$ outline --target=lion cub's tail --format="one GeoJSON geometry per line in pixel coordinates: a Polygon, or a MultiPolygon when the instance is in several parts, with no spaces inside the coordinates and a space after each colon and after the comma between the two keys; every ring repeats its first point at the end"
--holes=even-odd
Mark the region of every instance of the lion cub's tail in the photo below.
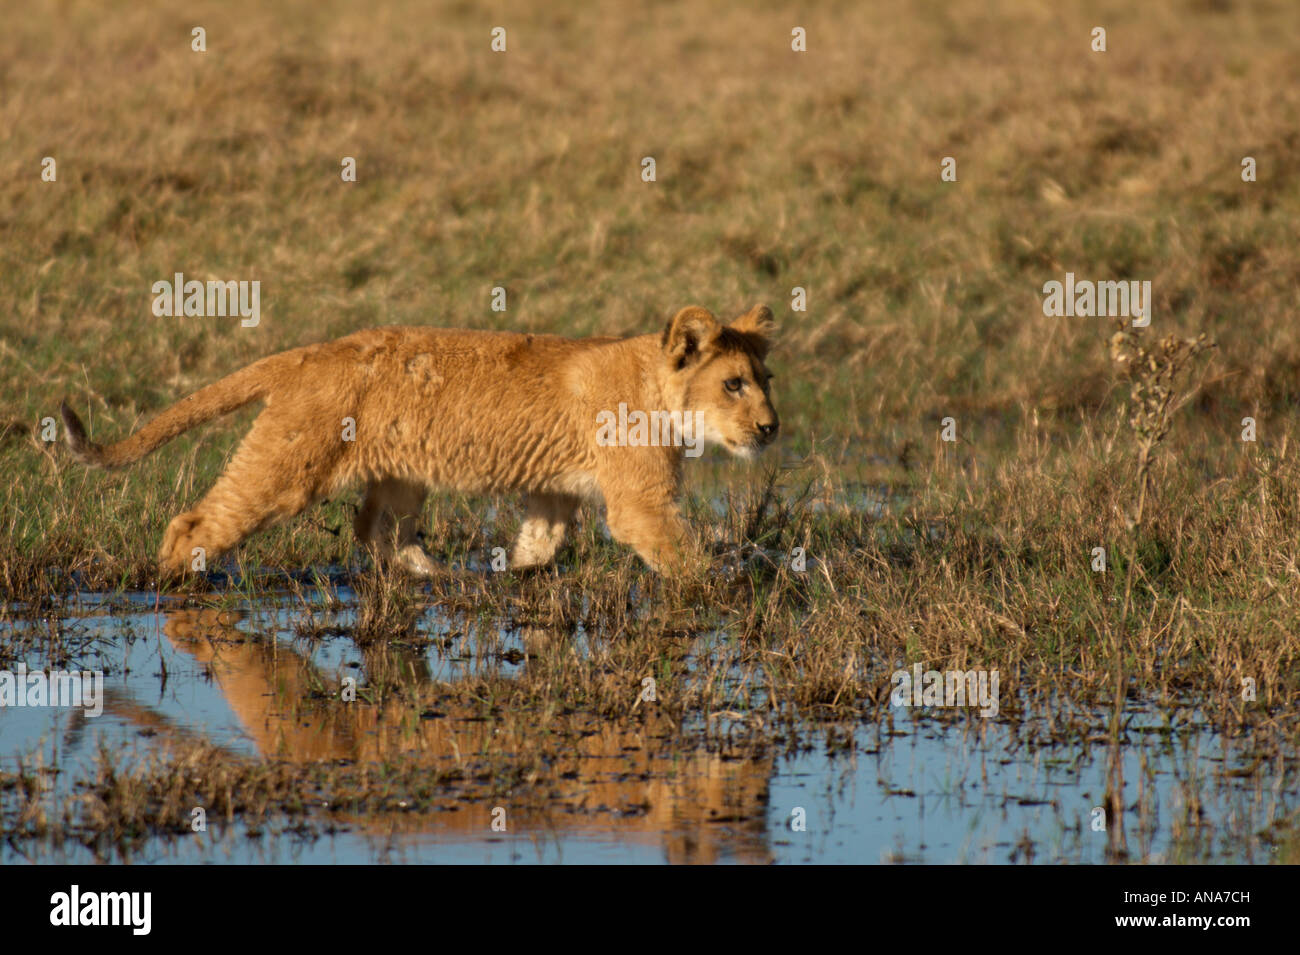
{"type": "Polygon", "coordinates": [[[271,382],[266,365],[278,355],[254,363],[194,393],[170,406],[129,437],[117,443],[101,446],[88,440],[83,424],[65,399],[61,404],[60,413],[66,429],[70,450],[77,460],[85,464],[107,468],[116,468],[135,462],[192,427],[235,410],[265,396],[271,382]]]}

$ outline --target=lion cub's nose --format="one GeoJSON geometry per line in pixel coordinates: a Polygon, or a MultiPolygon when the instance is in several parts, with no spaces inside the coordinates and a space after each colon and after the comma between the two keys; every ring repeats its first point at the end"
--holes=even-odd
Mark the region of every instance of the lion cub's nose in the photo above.
{"type": "Polygon", "coordinates": [[[774,420],[770,423],[757,423],[757,428],[765,441],[769,441],[774,438],[779,428],[779,422],[774,420]]]}

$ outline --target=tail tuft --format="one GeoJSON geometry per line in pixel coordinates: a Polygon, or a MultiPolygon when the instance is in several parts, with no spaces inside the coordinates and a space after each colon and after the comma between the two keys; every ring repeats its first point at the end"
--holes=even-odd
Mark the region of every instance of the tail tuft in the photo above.
{"type": "Polygon", "coordinates": [[[176,402],[158,414],[146,425],[125,439],[103,446],[89,441],[82,423],[65,399],[61,404],[60,411],[67,434],[69,448],[74,457],[82,463],[112,469],[133,463],[190,428],[263,398],[269,385],[269,377],[283,360],[283,355],[274,355],[250,365],[176,402]]]}
{"type": "Polygon", "coordinates": [[[60,414],[66,431],[69,448],[75,459],[84,464],[93,465],[103,465],[102,448],[88,440],[82,422],[64,398],[60,406],[60,414]]]}

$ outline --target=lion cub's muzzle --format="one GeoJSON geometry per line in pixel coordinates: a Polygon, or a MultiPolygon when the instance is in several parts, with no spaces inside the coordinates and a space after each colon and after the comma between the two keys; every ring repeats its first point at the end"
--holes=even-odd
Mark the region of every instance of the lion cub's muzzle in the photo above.
{"type": "Polygon", "coordinates": [[[755,421],[756,435],[754,441],[755,446],[760,449],[772,443],[776,438],[779,428],[779,419],[773,411],[768,421],[755,421]]]}

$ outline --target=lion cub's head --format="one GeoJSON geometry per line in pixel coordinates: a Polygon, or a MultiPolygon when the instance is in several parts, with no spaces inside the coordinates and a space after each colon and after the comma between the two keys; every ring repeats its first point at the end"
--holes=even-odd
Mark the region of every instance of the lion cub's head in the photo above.
{"type": "Polygon", "coordinates": [[[697,438],[722,445],[737,456],[752,458],[775,438],[780,422],[770,399],[769,383],[772,377],[764,364],[775,323],[770,309],[760,304],[728,325],[722,325],[709,310],[694,305],[680,310],[664,330],[661,345],[668,365],[669,389],[685,412],[695,412],[697,438]]]}

